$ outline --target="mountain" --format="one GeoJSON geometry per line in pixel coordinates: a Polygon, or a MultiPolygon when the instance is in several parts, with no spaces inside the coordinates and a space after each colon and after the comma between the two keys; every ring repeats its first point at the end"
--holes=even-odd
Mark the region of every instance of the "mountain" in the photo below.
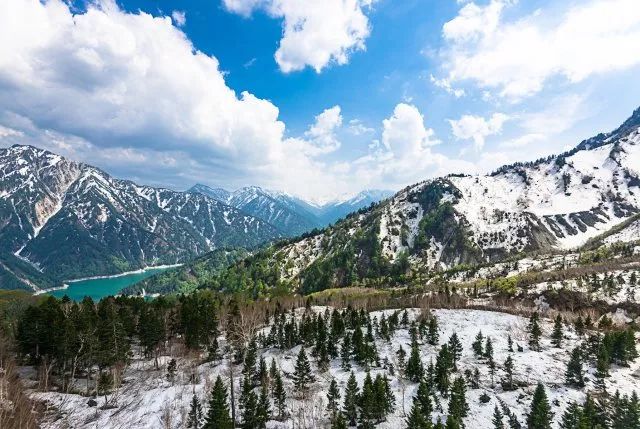
{"type": "Polygon", "coordinates": [[[0,279],[13,278],[10,283],[3,281],[1,288],[19,285],[32,288],[37,284],[59,283],[63,279],[117,273],[152,265],[186,261],[218,247],[251,247],[280,236],[280,232],[270,224],[205,195],[138,185],[130,181],[116,179],[95,167],[68,160],[56,154],[29,146],[16,145],[0,151],[0,279]],[[50,281],[43,283],[36,278],[44,276],[50,281]]]}
{"type": "Polygon", "coordinates": [[[370,206],[392,196],[395,192],[384,190],[365,190],[349,198],[342,200],[333,201],[325,204],[319,207],[316,215],[320,218],[323,225],[327,225],[335,222],[344,217],[348,214],[370,206]]]}
{"type": "Polygon", "coordinates": [[[640,108],[616,130],[585,140],[568,152],[531,162],[506,165],[487,175],[451,175],[432,179],[410,186],[366,210],[351,214],[334,225],[316,233],[309,233],[299,239],[283,241],[236,264],[216,279],[218,289],[233,290],[244,287],[260,289],[260,284],[288,283],[290,288],[308,292],[358,283],[377,282],[389,277],[399,277],[411,268],[416,272],[435,272],[462,266],[474,266],[528,253],[549,253],[619,241],[639,243],[640,193],[640,108]]]}
{"type": "Polygon", "coordinates": [[[245,187],[232,192],[219,188],[212,188],[198,183],[187,191],[190,192],[203,194],[244,211],[271,224],[290,237],[297,236],[314,229],[323,227],[334,222],[348,214],[368,206],[392,195],[391,191],[370,190],[361,192],[354,196],[343,200],[332,201],[321,205],[315,205],[282,192],[268,190],[255,186],[245,187]]]}

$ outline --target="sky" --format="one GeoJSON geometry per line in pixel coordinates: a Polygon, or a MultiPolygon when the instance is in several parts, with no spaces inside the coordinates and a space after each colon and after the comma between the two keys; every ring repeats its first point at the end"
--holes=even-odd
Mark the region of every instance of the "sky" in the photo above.
{"type": "Polygon", "coordinates": [[[317,203],[368,189],[396,190],[413,183],[449,173],[486,173],[506,163],[532,160],[569,149],[584,139],[616,128],[640,105],[640,3],[636,0],[401,0],[94,0],[3,0],[0,4],[0,148],[16,144],[32,144],[99,167],[117,177],[182,190],[198,183],[231,189],[252,185],[281,190],[317,203]]]}

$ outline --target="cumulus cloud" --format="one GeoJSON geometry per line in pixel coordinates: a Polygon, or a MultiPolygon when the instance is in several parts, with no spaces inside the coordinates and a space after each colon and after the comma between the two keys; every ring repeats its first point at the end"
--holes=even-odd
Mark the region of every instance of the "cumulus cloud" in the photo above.
{"type": "Polygon", "coordinates": [[[177,26],[181,27],[185,25],[186,23],[186,13],[183,11],[174,10],[171,15],[174,22],[177,26]]]}
{"type": "Polygon", "coordinates": [[[342,118],[340,105],[325,110],[315,117],[315,121],[305,134],[306,139],[305,150],[309,155],[318,155],[333,152],[340,147],[340,143],[336,136],[336,132],[342,125],[342,118]]]}
{"type": "Polygon", "coordinates": [[[571,82],[579,82],[590,76],[607,72],[626,69],[640,64],[640,11],[637,0],[592,0],[573,5],[568,2],[568,6],[559,14],[554,9],[554,16],[539,10],[529,15],[513,19],[506,19],[503,15],[505,8],[515,2],[506,0],[491,0],[487,5],[480,6],[472,2],[464,5],[456,17],[443,26],[443,36],[449,44],[444,53],[445,58],[444,65],[448,82],[471,81],[486,89],[496,89],[501,96],[517,99],[535,94],[542,90],[546,82],[555,76],[560,76],[571,82]]]}
{"type": "Polygon", "coordinates": [[[372,128],[365,125],[361,120],[357,119],[353,119],[349,121],[348,127],[348,131],[352,134],[358,136],[373,133],[376,131],[372,128]]]}
{"type": "Polygon", "coordinates": [[[452,132],[455,138],[461,140],[473,139],[475,150],[481,150],[484,146],[486,137],[500,133],[504,123],[510,117],[502,113],[494,113],[490,118],[486,119],[482,117],[473,115],[463,115],[459,120],[448,120],[451,126],[452,132]]]}
{"type": "Polygon", "coordinates": [[[332,63],[342,65],[347,63],[352,52],[365,49],[365,41],[370,33],[370,25],[366,13],[370,8],[373,0],[327,0],[321,1],[279,0],[223,0],[227,10],[247,17],[256,9],[262,9],[271,16],[283,20],[283,35],[275,55],[275,59],[281,70],[286,73],[301,70],[308,66],[319,72],[332,63]]]}

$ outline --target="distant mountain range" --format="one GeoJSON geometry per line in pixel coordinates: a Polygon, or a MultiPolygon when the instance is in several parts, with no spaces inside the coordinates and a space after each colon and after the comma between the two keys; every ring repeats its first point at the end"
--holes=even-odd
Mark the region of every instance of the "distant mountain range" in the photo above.
{"type": "Polygon", "coordinates": [[[226,248],[251,248],[280,237],[294,236],[333,221],[351,206],[355,210],[375,199],[375,194],[340,205],[317,208],[286,194],[250,187],[231,193],[198,185],[185,192],[139,185],[127,180],[116,179],[97,168],[30,146],[17,145],[0,150],[0,289],[17,288],[38,289],[59,286],[63,280],[89,276],[115,274],[152,265],[186,262],[215,249],[226,248]]]}
{"type": "Polygon", "coordinates": [[[204,194],[223,203],[227,204],[268,222],[280,230],[284,235],[293,237],[316,228],[322,228],[344,217],[348,214],[378,202],[393,195],[393,191],[375,190],[365,190],[348,199],[332,201],[321,205],[315,205],[282,192],[268,190],[255,186],[245,187],[232,192],[219,188],[212,188],[198,183],[187,192],[204,194]]]}

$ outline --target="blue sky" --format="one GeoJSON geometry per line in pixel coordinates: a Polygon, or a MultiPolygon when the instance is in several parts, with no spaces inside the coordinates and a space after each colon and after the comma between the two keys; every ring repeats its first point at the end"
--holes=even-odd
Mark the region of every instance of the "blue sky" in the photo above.
{"type": "Polygon", "coordinates": [[[75,2],[69,5],[59,0],[7,0],[0,7],[0,146],[28,142],[98,166],[117,176],[180,189],[197,182],[231,189],[254,184],[287,191],[309,199],[324,200],[366,188],[396,189],[427,178],[452,172],[482,173],[509,162],[530,160],[562,151],[595,134],[615,128],[640,105],[640,4],[632,0],[590,0],[561,2],[544,0],[421,0],[325,0],[321,2],[297,0],[144,0],[75,2]]]}

